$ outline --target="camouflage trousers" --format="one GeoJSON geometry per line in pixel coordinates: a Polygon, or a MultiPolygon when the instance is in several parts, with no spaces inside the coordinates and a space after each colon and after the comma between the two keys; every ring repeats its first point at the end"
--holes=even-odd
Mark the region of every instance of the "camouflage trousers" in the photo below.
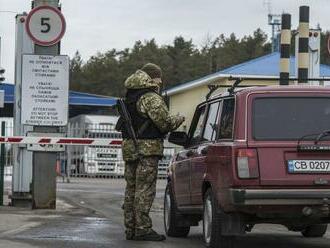
{"type": "Polygon", "coordinates": [[[124,219],[127,235],[133,235],[140,236],[149,233],[152,227],[152,221],[149,215],[150,210],[156,194],[156,186],[159,156],[147,156],[134,161],[126,161],[125,166],[125,178],[126,182],[125,199],[123,207],[124,209],[124,219]]]}

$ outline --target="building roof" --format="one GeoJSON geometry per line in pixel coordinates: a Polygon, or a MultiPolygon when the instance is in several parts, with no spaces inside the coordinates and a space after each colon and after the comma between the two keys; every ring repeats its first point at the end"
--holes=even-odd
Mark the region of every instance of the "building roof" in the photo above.
{"type": "MultiPolygon", "coordinates": [[[[201,85],[208,84],[218,79],[223,78],[227,78],[231,76],[236,77],[259,77],[266,78],[268,77],[273,78],[279,76],[279,72],[280,52],[275,52],[242,63],[225,69],[215,73],[206,76],[192,81],[183,83],[173,87],[167,90],[167,94],[170,95],[192,88],[194,88],[201,85]]],[[[320,77],[330,77],[330,66],[321,64],[320,67],[320,77]]],[[[295,72],[295,58],[293,55],[290,59],[290,77],[296,77],[295,72]]]]}
{"type": "MultiPolygon", "coordinates": [[[[117,101],[116,98],[85,93],[74,91],[70,91],[69,94],[69,105],[91,106],[102,106],[107,107],[115,105],[117,101]]],[[[15,87],[15,85],[6,83],[2,83],[1,85],[0,83],[0,90],[4,90],[5,92],[5,103],[9,103],[10,104],[14,103],[15,87]]]]}

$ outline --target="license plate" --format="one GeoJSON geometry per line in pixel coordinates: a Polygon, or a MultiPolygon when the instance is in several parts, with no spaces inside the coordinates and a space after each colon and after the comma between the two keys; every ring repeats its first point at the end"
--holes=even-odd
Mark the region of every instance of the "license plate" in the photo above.
{"type": "Polygon", "coordinates": [[[288,160],[288,172],[291,173],[330,173],[330,160],[288,160]]]}

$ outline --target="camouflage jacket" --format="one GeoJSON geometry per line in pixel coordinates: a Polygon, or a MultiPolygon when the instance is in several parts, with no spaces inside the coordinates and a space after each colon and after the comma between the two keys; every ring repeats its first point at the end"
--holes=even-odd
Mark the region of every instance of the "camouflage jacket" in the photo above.
{"type": "MultiPolygon", "coordinates": [[[[167,133],[176,129],[180,126],[184,119],[180,116],[174,116],[170,115],[169,111],[162,97],[156,93],[148,92],[140,97],[136,104],[137,108],[141,115],[150,119],[163,133],[167,133]]],[[[138,142],[137,153],[135,149],[133,141],[129,139],[123,140],[123,154],[124,160],[136,160],[138,156],[138,153],[143,156],[150,156],[152,155],[163,156],[163,139],[139,139],[138,142]]],[[[125,82],[125,87],[128,89],[132,89],[159,88],[159,82],[151,79],[145,72],[139,70],[129,77],[125,82]]]]}

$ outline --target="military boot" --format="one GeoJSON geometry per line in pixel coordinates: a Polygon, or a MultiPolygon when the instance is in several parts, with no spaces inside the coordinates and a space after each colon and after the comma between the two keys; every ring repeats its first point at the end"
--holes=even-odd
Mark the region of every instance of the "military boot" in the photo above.
{"type": "Polygon", "coordinates": [[[163,235],[158,234],[158,233],[153,230],[150,231],[150,232],[144,235],[139,236],[135,236],[134,240],[139,241],[162,241],[166,240],[166,237],[163,235]]]}
{"type": "Polygon", "coordinates": [[[135,240],[135,234],[134,230],[126,230],[125,232],[126,236],[126,240],[135,240]]]}

